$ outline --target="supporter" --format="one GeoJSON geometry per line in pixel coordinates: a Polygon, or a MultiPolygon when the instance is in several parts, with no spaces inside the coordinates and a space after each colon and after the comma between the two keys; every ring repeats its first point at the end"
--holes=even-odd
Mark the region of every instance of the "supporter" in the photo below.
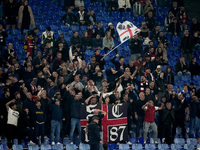
{"type": "Polygon", "coordinates": [[[35,137],[38,141],[40,135],[41,137],[41,143],[44,143],[45,127],[46,116],[46,112],[44,110],[46,109],[42,108],[42,105],[40,101],[37,101],[36,103],[36,107],[34,113],[34,121],[35,133],[35,137]]]}
{"type": "Polygon", "coordinates": [[[147,16],[148,12],[151,11],[153,12],[154,10],[154,8],[150,0],[146,0],[145,5],[143,11],[143,15],[146,16],[147,16]]]}
{"type": "Polygon", "coordinates": [[[13,57],[17,57],[17,55],[15,51],[12,43],[8,43],[8,48],[3,51],[2,55],[6,62],[10,62],[10,61],[13,57]]]}
{"type": "Polygon", "coordinates": [[[136,61],[133,62],[133,65],[139,69],[141,69],[139,68],[143,65],[143,61],[141,56],[139,56],[136,61]]]}
{"type": "Polygon", "coordinates": [[[8,102],[7,102],[5,106],[8,112],[7,115],[7,125],[6,130],[7,128],[7,136],[8,142],[12,142],[13,140],[17,138],[17,126],[18,124],[19,112],[17,111],[17,107],[15,103],[15,99],[12,100],[8,102]]]}
{"type": "Polygon", "coordinates": [[[179,22],[181,26],[181,30],[183,31],[187,29],[188,15],[185,11],[185,7],[183,6],[181,6],[180,9],[180,11],[176,14],[178,21],[179,22]]]}
{"type": "Polygon", "coordinates": [[[200,66],[199,65],[196,61],[196,59],[197,58],[193,57],[189,65],[189,71],[190,71],[192,76],[195,75],[199,75],[200,74],[199,70],[200,66]]]}
{"type": "MultiPolygon", "coordinates": [[[[140,3],[140,0],[138,0],[133,4],[133,14],[135,17],[140,16],[145,12],[143,12],[144,10],[143,10],[143,5],[140,3]]],[[[150,3],[146,2],[146,7],[148,7],[148,5],[150,3]]],[[[147,8],[146,8],[147,9],[147,8]]],[[[146,11],[147,11],[147,10],[146,11]]]]}
{"type": "Polygon", "coordinates": [[[97,34],[95,38],[94,37],[92,43],[94,44],[92,45],[93,49],[100,49],[101,50],[103,46],[103,42],[101,38],[100,34],[97,34]]]}
{"type": "Polygon", "coordinates": [[[50,41],[52,47],[55,47],[55,39],[53,34],[53,37],[51,32],[48,32],[47,35],[48,36],[44,39],[42,44],[46,42],[46,41],[50,41]]]}
{"type": "Polygon", "coordinates": [[[19,143],[21,143],[23,139],[25,139],[26,136],[30,137],[29,138],[29,143],[27,144],[31,145],[35,145],[35,143],[33,143],[34,137],[34,127],[33,116],[30,115],[29,109],[25,108],[24,109],[20,114],[18,121],[18,131],[19,139],[19,143]]]}
{"type": "Polygon", "coordinates": [[[99,65],[99,67],[102,71],[104,68],[105,62],[104,57],[108,56],[107,55],[107,54],[102,55],[100,54],[100,50],[98,49],[95,50],[95,55],[96,61],[99,65]]]}
{"type": "Polygon", "coordinates": [[[77,94],[79,93],[75,93],[74,95],[71,95],[72,91],[70,90],[72,89],[68,87],[70,86],[66,86],[66,89],[69,100],[71,105],[70,104],[71,108],[70,106],[71,110],[71,122],[70,137],[70,143],[73,144],[73,137],[75,129],[79,130],[78,131],[78,137],[77,137],[79,141],[80,144],[81,140],[81,132],[80,117],[80,112],[81,100],[80,102],[81,97],[77,94]]]}
{"type": "Polygon", "coordinates": [[[69,55],[69,59],[71,63],[73,63],[73,68],[76,69],[78,67],[80,69],[82,64],[82,60],[81,59],[79,55],[78,57],[78,51],[74,51],[72,55],[72,46],[70,46],[69,55]],[[77,62],[78,60],[77,65],[74,64],[73,61],[74,63],[76,59],[77,62]]]}
{"type": "Polygon", "coordinates": [[[190,103],[191,97],[191,93],[188,89],[187,85],[185,83],[183,86],[183,91],[181,92],[185,98],[185,102],[186,100],[189,104],[190,103]]]}
{"type": "Polygon", "coordinates": [[[7,32],[5,30],[2,25],[1,23],[0,25],[0,53],[1,55],[3,51],[5,46],[6,46],[6,39],[8,36],[7,32]]]}
{"type": "Polygon", "coordinates": [[[177,63],[176,66],[176,70],[177,74],[181,79],[182,74],[191,75],[191,73],[189,71],[188,65],[186,61],[185,63],[185,58],[186,57],[182,56],[181,57],[177,63]]]}
{"type": "Polygon", "coordinates": [[[22,29],[21,30],[22,33],[24,29],[29,29],[29,28],[31,24],[33,28],[35,27],[35,23],[34,18],[31,7],[28,5],[28,1],[26,0],[25,0],[23,5],[21,6],[20,6],[18,14],[18,28],[22,29]]]}
{"type": "Polygon", "coordinates": [[[193,39],[189,33],[189,30],[186,29],[184,32],[184,35],[181,37],[180,46],[182,50],[183,55],[184,55],[187,60],[191,61],[192,54],[193,44],[193,39]]]}
{"type": "Polygon", "coordinates": [[[32,33],[32,35],[37,44],[40,44],[42,39],[42,35],[40,35],[39,30],[39,29],[40,28],[36,27],[31,31],[32,33]]]}
{"type": "Polygon", "coordinates": [[[37,73],[38,70],[39,72],[39,68],[41,64],[42,59],[41,61],[42,57],[41,51],[37,51],[36,55],[37,56],[33,58],[32,65],[33,65],[35,74],[37,73]]]}
{"type": "Polygon", "coordinates": [[[44,41],[49,35],[50,39],[55,39],[54,34],[54,33],[55,32],[51,31],[51,27],[49,26],[45,29],[47,30],[43,32],[42,35],[42,44],[46,43],[44,41]]]}
{"type": "Polygon", "coordinates": [[[95,25],[96,23],[96,16],[94,12],[94,10],[90,10],[88,13],[88,17],[89,17],[90,24],[95,25]]]}
{"type": "Polygon", "coordinates": [[[186,131],[185,124],[187,120],[188,122],[189,116],[189,107],[187,101],[185,101],[185,99],[183,95],[184,94],[179,93],[178,95],[178,99],[175,102],[175,123],[172,134],[173,136],[174,137],[176,133],[176,129],[178,126],[181,127],[182,131],[181,133],[183,138],[186,138],[186,131]]]}
{"type": "Polygon", "coordinates": [[[111,11],[117,11],[118,9],[118,2],[117,4],[116,0],[109,0],[107,3],[107,9],[110,13],[111,16],[111,11]]]}
{"type": "Polygon", "coordinates": [[[123,73],[125,71],[126,65],[124,62],[124,60],[125,60],[123,56],[121,56],[119,57],[119,54],[115,54],[117,55],[111,60],[113,64],[114,64],[117,71],[121,71],[123,73]],[[119,61],[115,61],[115,60],[118,56],[119,58],[119,61]]]}
{"type": "MultiPolygon", "coordinates": [[[[157,58],[155,58],[157,62],[157,63],[162,65],[167,64],[168,61],[166,49],[163,47],[165,46],[161,47],[158,47],[156,50],[155,57],[157,58]]],[[[158,44],[161,45],[161,44],[164,45],[162,43],[158,44]]]]}
{"type": "Polygon", "coordinates": [[[122,17],[122,12],[126,11],[130,11],[131,9],[131,5],[129,0],[118,0],[118,2],[119,10],[122,17]]]}
{"type": "Polygon", "coordinates": [[[53,60],[53,53],[54,49],[51,45],[51,42],[48,40],[47,39],[44,43],[43,47],[45,48],[40,47],[42,48],[41,49],[43,53],[43,58],[45,58],[48,63],[51,63],[53,60]]]}
{"type": "Polygon", "coordinates": [[[54,59],[56,55],[59,51],[62,55],[62,60],[65,62],[69,61],[69,57],[68,44],[66,47],[65,43],[62,42],[64,41],[59,41],[58,44],[58,48],[55,49],[54,54],[54,59]]]}
{"type": "Polygon", "coordinates": [[[77,21],[79,24],[80,25],[88,25],[89,23],[89,18],[85,11],[84,12],[84,8],[85,7],[81,6],[80,5],[78,13],[76,15],[77,21]]]}
{"type": "Polygon", "coordinates": [[[194,32],[198,32],[199,35],[200,31],[200,24],[195,17],[194,19],[193,17],[192,22],[190,27],[190,31],[193,35],[194,32]]]}
{"type": "Polygon", "coordinates": [[[65,45],[63,45],[65,49],[69,50],[68,49],[69,45],[68,47],[68,42],[66,41],[63,33],[60,33],[58,38],[55,42],[55,47],[59,48],[57,47],[59,47],[59,43],[61,42],[65,45]]]}
{"type": "Polygon", "coordinates": [[[98,150],[100,146],[100,144],[104,144],[103,143],[101,139],[100,132],[99,134],[100,130],[98,125],[99,123],[99,118],[95,116],[92,118],[92,121],[88,126],[89,139],[90,149],[93,150],[98,150]]]}
{"type": "Polygon", "coordinates": [[[61,52],[57,52],[57,57],[53,60],[52,65],[52,71],[57,71],[57,70],[61,64],[62,60],[63,61],[62,57],[62,53],[61,52]]]}
{"type": "Polygon", "coordinates": [[[108,23],[108,28],[107,26],[106,33],[107,31],[111,32],[111,35],[113,39],[117,40],[115,36],[115,29],[112,23],[108,23]]]}
{"type": "Polygon", "coordinates": [[[6,22],[7,26],[6,24],[6,29],[9,29],[10,27],[10,25],[12,25],[12,29],[15,29],[16,22],[17,16],[17,10],[18,12],[17,7],[17,3],[16,5],[15,1],[11,0],[9,0],[7,4],[5,6],[5,16],[7,23],[6,22]]]}
{"type": "Polygon", "coordinates": [[[177,18],[173,18],[173,22],[170,23],[168,29],[168,33],[170,33],[172,35],[179,36],[181,31],[181,28],[179,22],[178,23],[177,18]]]}
{"type": "Polygon", "coordinates": [[[140,71],[144,71],[145,68],[150,68],[151,72],[153,72],[155,70],[156,66],[154,62],[152,61],[151,60],[151,55],[147,54],[147,56],[146,56],[144,61],[141,67],[140,66],[140,71]]]}
{"type": "Polygon", "coordinates": [[[105,37],[103,39],[103,48],[106,54],[108,49],[108,51],[109,51],[113,49],[114,47],[114,40],[111,35],[111,32],[110,31],[106,31],[105,37]]]}
{"type": "Polygon", "coordinates": [[[35,106],[35,102],[33,98],[31,93],[29,92],[25,95],[28,97],[24,100],[23,104],[23,108],[27,108],[29,111],[30,117],[34,118],[33,117],[35,106]]]}
{"type": "Polygon", "coordinates": [[[177,16],[177,14],[180,10],[178,6],[178,5],[177,1],[173,1],[172,3],[172,7],[170,8],[169,12],[171,12],[175,15],[173,16],[177,16]]]}
{"type": "Polygon", "coordinates": [[[154,42],[150,40],[148,43],[148,44],[144,49],[144,53],[148,53],[149,49],[152,47],[157,48],[155,47],[154,46],[154,42]]]}
{"type": "Polygon", "coordinates": [[[81,40],[79,36],[78,31],[74,31],[73,34],[73,35],[70,39],[70,45],[72,46],[76,46],[76,45],[81,43],[81,40]]]}
{"type": "Polygon", "coordinates": [[[129,41],[129,48],[131,52],[131,59],[134,61],[136,61],[139,56],[141,56],[142,50],[142,41],[139,37],[137,33],[134,37],[135,38],[131,38],[129,41]]]}
{"type": "Polygon", "coordinates": [[[200,119],[199,121],[200,107],[199,98],[197,96],[193,96],[189,107],[190,113],[189,112],[190,116],[190,132],[189,137],[193,138],[197,137],[195,138],[199,138],[199,129],[200,119]]]}
{"type": "Polygon", "coordinates": [[[169,84],[175,85],[174,84],[174,73],[173,73],[171,68],[169,67],[167,67],[165,71],[165,75],[164,75],[166,83],[169,84]]]}
{"type": "MultiPolygon", "coordinates": [[[[2,136],[7,136],[7,116],[8,116],[6,107],[5,106],[6,104],[12,100],[10,94],[9,88],[6,89],[6,87],[3,92],[2,99],[0,102],[1,106],[0,104],[0,114],[1,120],[0,118],[1,122],[1,125],[0,123],[1,128],[0,129],[2,136]]],[[[5,81],[8,82],[8,81],[9,80],[5,81]]]]}
{"type": "Polygon", "coordinates": [[[134,111],[135,109],[134,116],[135,114],[136,124],[136,138],[140,137],[142,133],[141,132],[142,127],[143,129],[144,114],[145,116],[144,109],[143,111],[142,106],[146,104],[147,102],[146,98],[145,100],[145,95],[142,91],[139,95],[139,99],[140,100],[136,101],[136,105],[134,111]]]}
{"type": "Polygon", "coordinates": [[[93,33],[94,39],[97,35],[98,33],[102,39],[105,35],[104,32],[104,28],[103,30],[101,22],[97,22],[97,25],[95,29],[94,30],[94,35],[93,33]]]}
{"type": "Polygon", "coordinates": [[[155,71],[152,72],[154,73],[152,73],[155,79],[157,79],[160,75],[160,74],[162,71],[162,66],[160,65],[158,65],[155,71]]]}
{"type": "Polygon", "coordinates": [[[165,48],[167,48],[169,44],[169,42],[167,38],[162,31],[159,33],[159,35],[157,39],[158,43],[162,43],[163,44],[165,48]]]}
{"type": "Polygon", "coordinates": [[[142,22],[142,27],[139,29],[141,30],[140,34],[141,38],[145,40],[145,39],[150,37],[150,33],[149,28],[148,28],[146,23],[144,22],[142,22]]]}
{"type": "Polygon", "coordinates": [[[87,30],[84,30],[88,32],[88,36],[91,38],[95,37],[92,35],[94,34],[93,25],[91,24],[89,24],[86,29],[87,30]]]}
{"type": "Polygon", "coordinates": [[[144,105],[143,104],[142,108],[145,112],[144,119],[144,144],[146,144],[147,137],[147,133],[148,133],[150,127],[151,127],[154,133],[154,142],[155,144],[159,143],[157,141],[157,126],[155,122],[155,111],[160,110],[164,109],[163,108],[163,104],[161,107],[158,107],[154,106],[154,102],[151,100],[149,101],[144,105]]]}
{"type": "Polygon", "coordinates": [[[164,72],[161,72],[159,77],[157,78],[156,83],[157,81],[158,95],[158,100],[160,101],[163,96],[165,95],[166,87],[165,88],[166,82],[164,78],[164,72]]]}
{"type": "Polygon", "coordinates": [[[90,49],[92,44],[92,40],[88,35],[88,33],[89,32],[85,31],[84,30],[83,35],[81,39],[81,44],[84,50],[89,49],[90,49]]]}
{"type": "Polygon", "coordinates": [[[161,132],[161,138],[160,136],[161,140],[164,136],[165,137],[165,141],[164,142],[168,144],[172,144],[173,143],[172,130],[174,125],[175,119],[175,110],[176,109],[172,108],[172,104],[171,102],[167,102],[166,105],[162,111],[161,119],[162,119],[160,123],[162,123],[161,132]]]}
{"type": "Polygon", "coordinates": [[[161,31],[161,29],[159,25],[155,25],[154,29],[151,31],[150,38],[152,41],[155,41],[159,35],[159,34],[161,31]]]}
{"type": "Polygon", "coordinates": [[[164,21],[165,26],[165,30],[168,31],[169,24],[173,22],[173,18],[176,16],[173,14],[174,13],[170,11],[168,14],[168,15],[165,19],[165,23],[164,21]]]}
{"type": "Polygon", "coordinates": [[[51,116],[51,144],[54,145],[56,144],[54,143],[59,144],[60,144],[59,139],[60,141],[60,133],[62,120],[65,120],[65,118],[63,118],[63,114],[61,105],[60,101],[61,100],[56,98],[56,97],[52,98],[55,100],[50,100],[48,104],[50,105],[52,111],[51,116]],[[54,138],[54,134],[55,136],[55,141],[54,138]]]}
{"type": "Polygon", "coordinates": [[[153,13],[154,12],[150,11],[147,13],[147,17],[145,19],[146,24],[149,30],[152,31],[152,30],[155,26],[155,19],[153,17],[153,13]]]}
{"type": "Polygon", "coordinates": [[[76,16],[72,13],[72,9],[71,8],[67,8],[67,12],[62,18],[62,23],[65,25],[69,25],[67,26],[72,25],[73,25],[77,24],[77,20],[76,16]]]}

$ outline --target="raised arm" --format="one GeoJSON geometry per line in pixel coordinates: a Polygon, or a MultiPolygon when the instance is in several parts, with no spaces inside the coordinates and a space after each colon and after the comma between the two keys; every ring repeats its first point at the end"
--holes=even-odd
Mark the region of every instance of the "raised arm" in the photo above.
{"type": "Polygon", "coordinates": [[[9,106],[11,103],[15,103],[15,99],[12,100],[7,103],[6,104],[6,109],[9,110],[9,106]]]}

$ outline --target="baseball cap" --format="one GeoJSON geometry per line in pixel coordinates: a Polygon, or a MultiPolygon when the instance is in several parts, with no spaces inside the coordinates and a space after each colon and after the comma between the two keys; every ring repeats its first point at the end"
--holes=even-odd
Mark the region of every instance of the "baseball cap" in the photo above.
{"type": "Polygon", "coordinates": [[[162,66],[160,65],[158,65],[157,68],[162,68],[162,66]]]}
{"type": "Polygon", "coordinates": [[[91,118],[93,119],[91,120],[96,120],[94,119],[99,120],[99,117],[95,116],[91,118]]]}

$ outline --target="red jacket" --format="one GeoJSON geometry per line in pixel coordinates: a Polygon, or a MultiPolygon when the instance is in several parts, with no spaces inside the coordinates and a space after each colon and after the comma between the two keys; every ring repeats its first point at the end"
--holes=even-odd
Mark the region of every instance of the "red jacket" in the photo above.
{"type": "Polygon", "coordinates": [[[29,52],[29,55],[32,56],[33,56],[34,53],[37,48],[36,42],[35,41],[33,37],[29,37],[29,35],[25,41],[24,48],[26,51],[27,52],[29,52]]]}

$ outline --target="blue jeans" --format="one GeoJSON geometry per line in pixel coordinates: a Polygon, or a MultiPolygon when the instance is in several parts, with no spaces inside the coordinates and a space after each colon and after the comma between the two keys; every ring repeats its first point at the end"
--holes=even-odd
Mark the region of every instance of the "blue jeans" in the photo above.
{"type": "Polygon", "coordinates": [[[196,138],[200,137],[199,133],[200,125],[200,119],[197,117],[190,117],[190,137],[195,138],[196,138]]]}
{"type": "Polygon", "coordinates": [[[81,139],[81,130],[80,119],[72,118],[71,119],[71,124],[70,137],[70,142],[73,142],[73,136],[75,128],[77,128],[79,137],[79,143],[81,139]]]}
{"type": "Polygon", "coordinates": [[[61,125],[61,121],[51,120],[51,142],[53,142],[54,140],[54,133],[56,138],[55,140],[56,143],[59,142],[60,136],[61,125]]]}

